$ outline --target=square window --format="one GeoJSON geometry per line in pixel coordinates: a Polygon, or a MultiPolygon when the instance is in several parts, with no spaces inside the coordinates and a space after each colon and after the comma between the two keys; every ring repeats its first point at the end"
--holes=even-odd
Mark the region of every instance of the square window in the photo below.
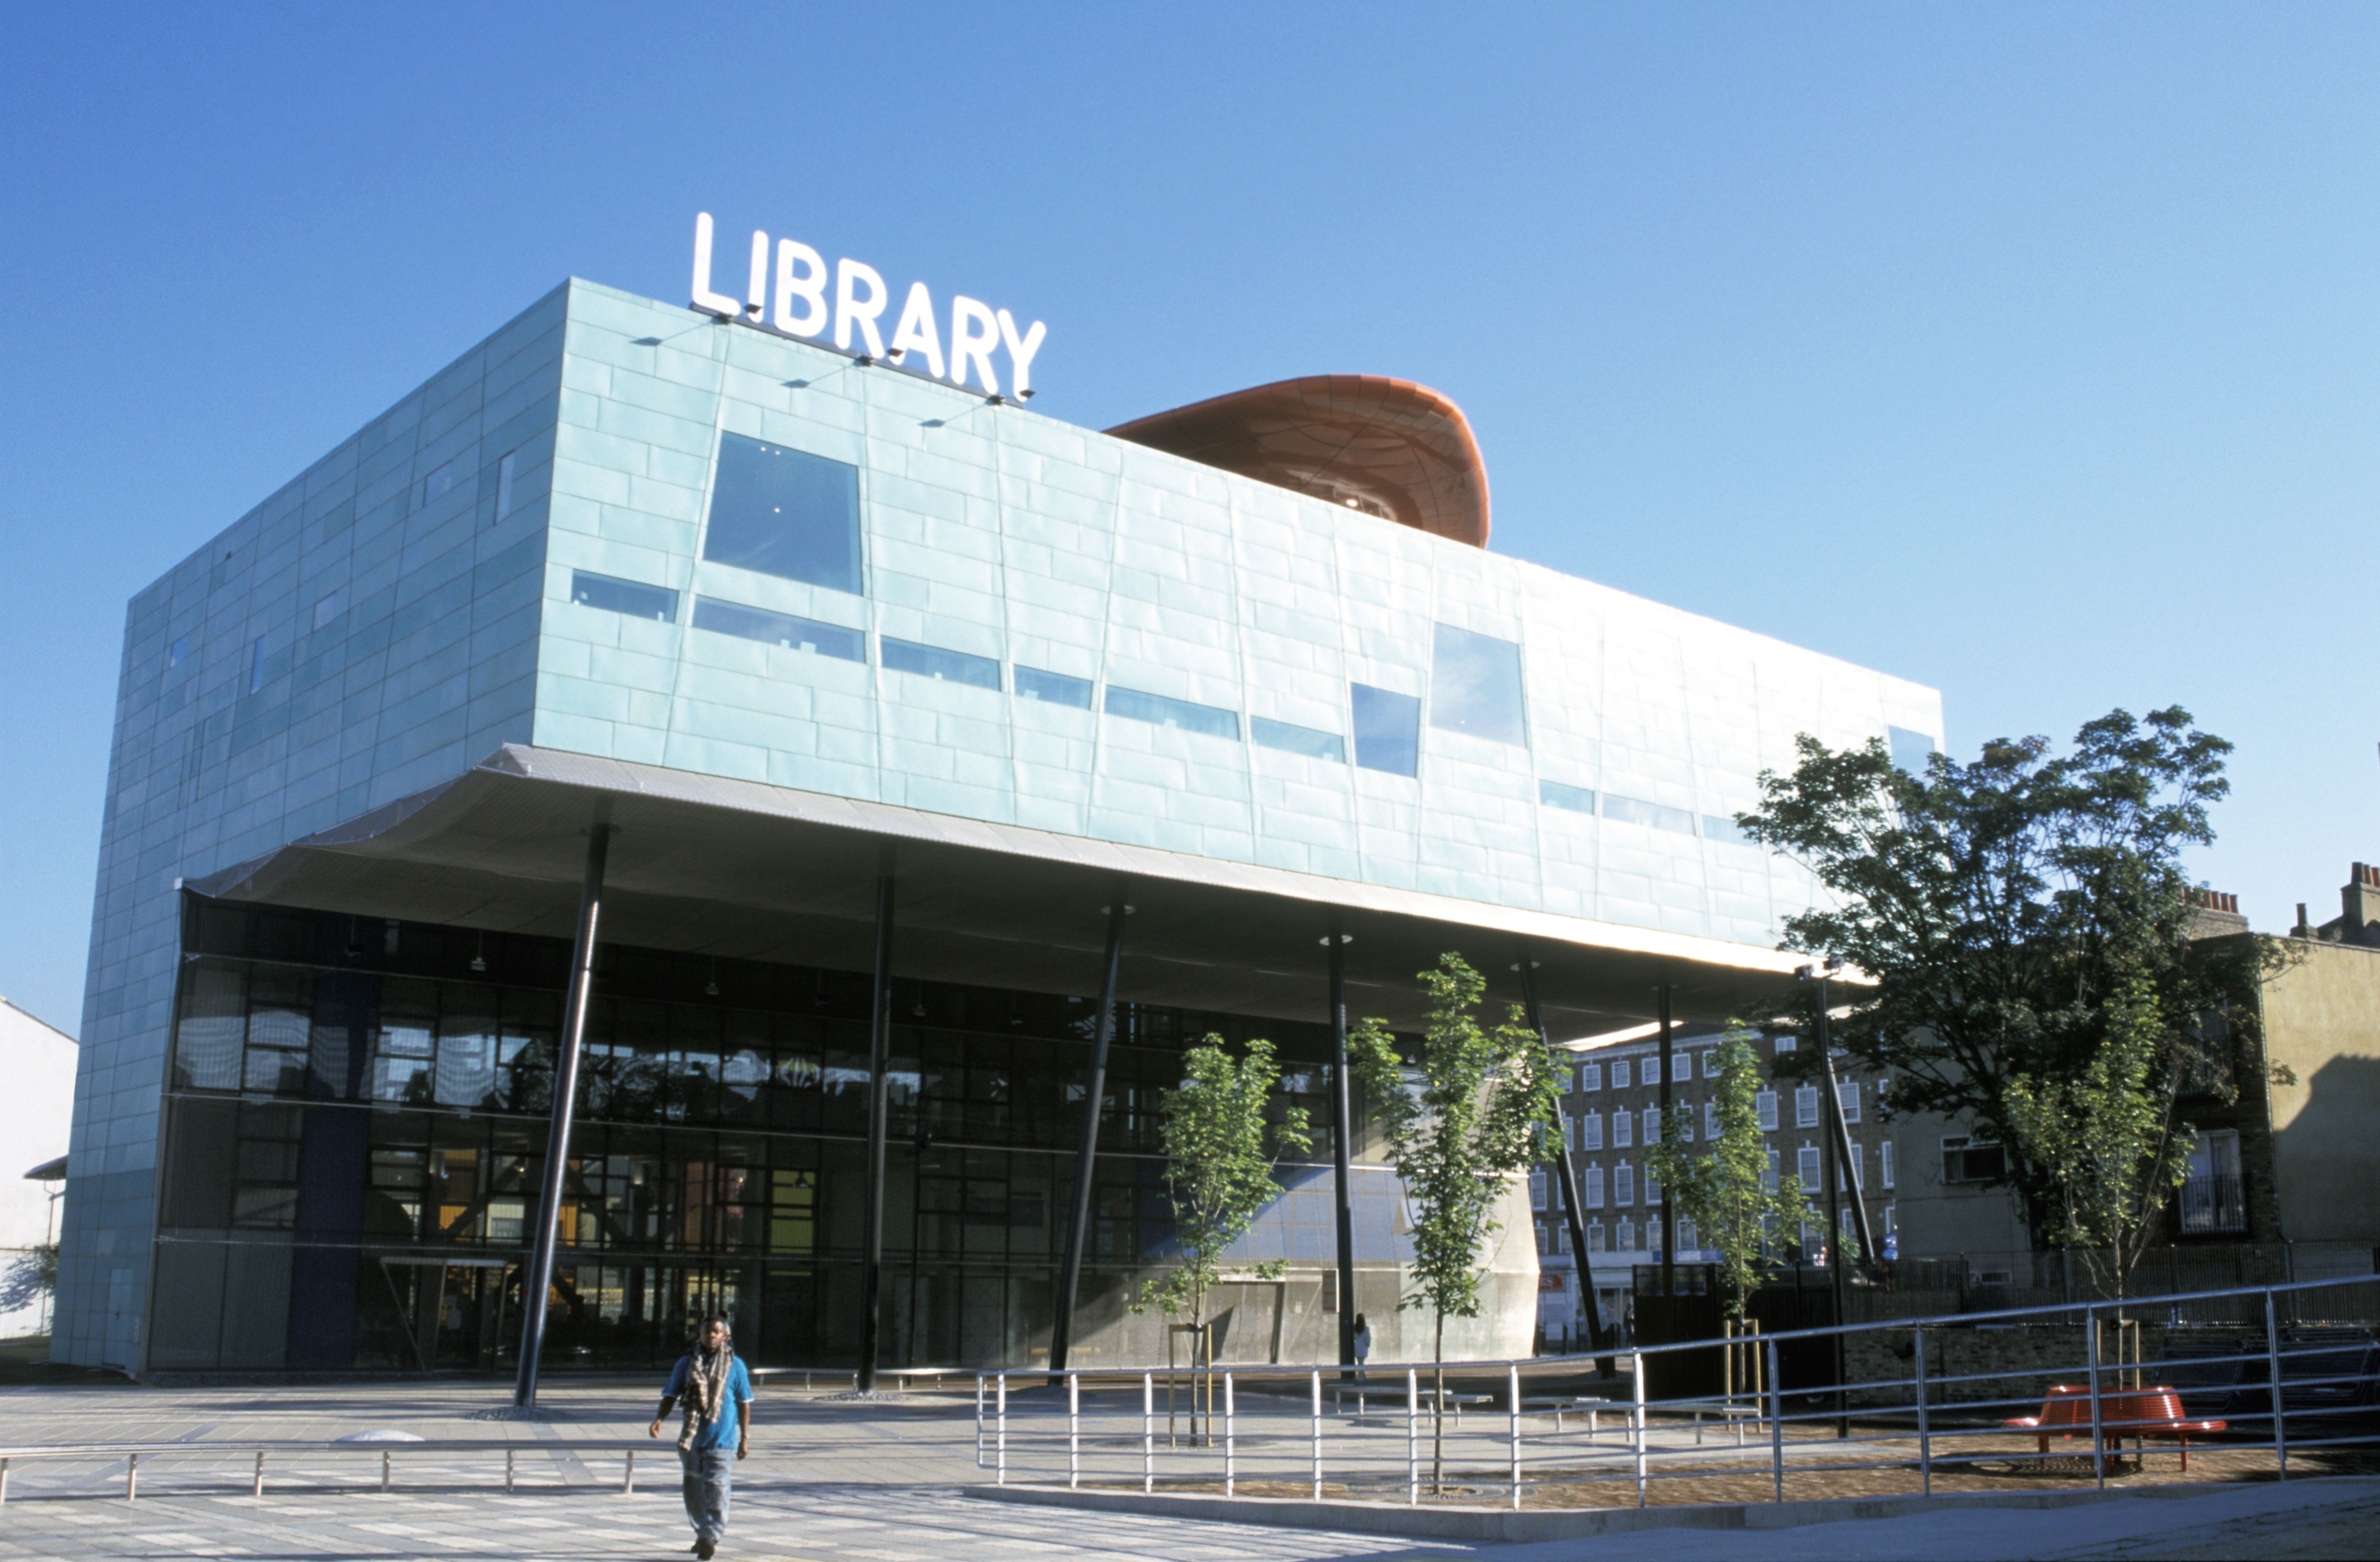
{"type": "Polygon", "coordinates": [[[1234,711],[1110,684],[1106,690],[1104,707],[1106,714],[1234,741],[1239,738],[1238,714],[1234,711]]]}
{"type": "Polygon", "coordinates": [[[1014,671],[1015,692],[1021,698],[1087,710],[1092,708],[1093,684],[1091,681],[1019,665],[1014,671]]]}
{"type": "Polygon", "coordinates": [[[1002,686],[1000,662],[996,660],[879,636],[880,663],[888,670],[996,690],[1002,686]]]}
{"type": "Polygon", "coordinates": [[[499,521],[509,515],[515,506],[515,481],[516,466],[516,452],[504,454],[498,464],[497,485],[494,518],[499,521]]]}
{"type": "Polygon", "coordinates": [[[1514,746],[1526,745],[1519,646],[1514,643],[1438,623],[1435,626],[1430,706],[1430,725],[1514,746]]]}
{"type": "Polygon", "coordinates": [[[857,595],[862,591],[858,468],[842,462],[735,434],[722,434],[703,551],[705,560],[857,595]]]}
{"type": "Polygon", "coordinates": [[[1592,815],[1596,812],[1596,793],[1590,790],[1552,781],[1540,781],[1540,802],[1546,805],[1580,814],[1592,815]]]}
{"type": "Polygon", "coordinates": [[[571,599],[577,604],[630,616],[674,623],[678,593],[674,590],[574,569],[571,599]]]}
{"type": "Polygon", "coordinates": [[[425,505],[451,490],[455,479],[455,461],[450,460],[432,471],[424,478],[422,502],[425,505]]]}
{"type": "Polygon", "coordinates": [[[1926,773],[1930,757],[1937,746],[1935,739],[1928,734],[1895,726],[1888,726],[1888,745],[1892,764],[1912,775],[1922,779],[1926,773]]]}
{"type": "Polygon", "coordinates": [[[698,596],[691,623],[697,629],[820,654],[855,662],[865,662],[865,636],[860,630],[698,596]]]}
{"type": "Polygon", "coordinates": [[[1772,1047],[1772,1055],[1781,1055],[1795,1052],[1797,1046],[1797,1038],[1790,1034],[1774,1037],[1772,1047]]]}
{"type": "Polygon", "coordinates": [[[318,632],[337,617],[344,609],[344,589],[331,591],[314,604],[311,618],[311,628],[318,632]]]}
{"type": "Polygon", "coordinates": [[[166,663],[168,668],[178,666],[187,658],[188,647],[188,636],[185,635],[175,639],[168,648],[166,663]]]}
{"type": "Polygon", "coordinates": [[[1417,775],[1420,699],[1359,684],[1350,684],[1356,766],[1384,772],[1410,777],[1417,775]]]}
{"type": "Polygon", "coordinates": [[[1262,746],[1301,754],[1322,760],[1343,763],[1345,758],[1344,742],[1339,735],[1299,725],[1252,716],[1250,720],[1250,735],[1253,742],[1262,746]]]}

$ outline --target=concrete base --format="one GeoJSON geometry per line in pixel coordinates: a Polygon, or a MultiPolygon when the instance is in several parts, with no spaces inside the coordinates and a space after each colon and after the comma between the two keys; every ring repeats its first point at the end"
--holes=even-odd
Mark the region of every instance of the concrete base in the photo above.
{"type": "Polygon", "coordinates": [[[1770,1503],[1686,1505],[1649,1508],[1508,1509],[1333,1500],[1289,1499],[1079,1489],[1042,1484],[975,1485],[965,1495],[986,1500],[1230,1522],[1469,1542],[1546,1542],[1661,1529],[1777,1530],[1958,1508],[2051,1509],[2126,1498],[2183,1498],[2228,1488],[2203,1483],[2118,1490],[1823,1499],[1770,1503]]]}

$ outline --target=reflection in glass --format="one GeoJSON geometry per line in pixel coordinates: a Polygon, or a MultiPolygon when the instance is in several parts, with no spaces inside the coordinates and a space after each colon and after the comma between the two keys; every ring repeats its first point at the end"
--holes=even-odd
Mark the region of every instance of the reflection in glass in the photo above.
{"type": "Polygon", "coordinates": [[[1430,693],[1430,725],[1514,746],[1525,745],[1519,646],[1512,642],[1440,624],[1435,626],[1432,682],[1430,693]]]}
{"type": "Polygon", "coordinates": [[[1261,717],[1251,717],[1250,736],[1257,745],[1301,754],[1319,759],[1343,763],[1345,758],[1344,742],[1338,734],[1261,717]]]}
{"type": "Polygon", "coordinates": [[[696,599],[692,622],[697,629],[859,662],[865,661],[865,639],[862,631],[699,596],[696,599]]]}
{"type": "Polygon", "coordinates": [[[1578,813],[1590,815],[1596,813],[1596,793],[1591,790],[1550,781],[1540,781],[1540,801],[1545,805],[1578,813]]]}
{"type": "Polygon", "coordinates": [[[847,464],[735,434],[722,434],[703,557],[710,561],[855,594],[862,591],[857,468],[847,464]]]}
{"type": "Polygon", "coordinates": [[[572,601],[582,605],[635,617],[674,622],[677,606],[677,591],[580,570],[574,570],[572,579],[572,601]]]}
{"type": "Polygon", "coordinates": [[[1356,765],[1360,767],[1410,777],[1417,773],[1420,699],[1359,684],[1350,684],[1356,765]]]}
{"type": "Polygon", "coordinates": [[[888,636],[879,636],[880,664],[889,670],[996,690],[1002,688],[1001,665],[996,660],[911,642],[888,636]]]}
{"type": "Polygon", "coordinates": [[[1019,665],[1014,669],[1015,691],[1020,697],[1087,710],[1092,708],[1092,681],[1019,665]]]}
{"type": "Polygon", "coordinates": [[[1105,710],[1110,715],[1236,741],[1239,737],[1238,714],[1234,711],[1110,684],[1106,691],[1105,710]]]}

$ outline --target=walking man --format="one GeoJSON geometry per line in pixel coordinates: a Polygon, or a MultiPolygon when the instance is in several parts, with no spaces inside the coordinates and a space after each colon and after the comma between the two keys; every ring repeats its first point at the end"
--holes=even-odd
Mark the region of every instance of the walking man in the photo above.
{"type": "Polygon", "coordinates": [[[678,1446],[684,1471],[682,1496],[697,1537],[692,1551],[698,1558],[712,1558],[726,1532],[734,1461],[747,1457],[752,1384],[745,1364],[734,1353],[730,1326],[722,1315],[704,1319],[693,1349],[674,1366],[648,1435],[658,1437],[664,1418],[674,1404],[684,1410],[678,1446]]]}

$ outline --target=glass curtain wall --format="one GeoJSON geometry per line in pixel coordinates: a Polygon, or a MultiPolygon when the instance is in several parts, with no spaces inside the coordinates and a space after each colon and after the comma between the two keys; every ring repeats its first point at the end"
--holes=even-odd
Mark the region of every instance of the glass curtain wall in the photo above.
{"type": "MultiPolygon", "coordinates": [[[[510,1370],[519,1330],[521,1266],[542,1174],[566,943],[188,899],[165,1116],[165,1156],[152,1365],[172,1369],[510,1370]]],[[[869,985],[867,973],[762,965],[606,946],[599,959],[551,1303],[549,1366],[656,1366],[675,1358],[694,1319],[722,1310],[760,1365],[848,1365],[857,1338],[869,985]]],[[[1096,1004],[1089,998],[896,982],[885,1224],[885,1363],[1026,1363],[1049,1329],[1096,1004]]],[[[1327,1144],[1329,1034],[1323,1027],[1124,1004],[1111,1060],[1085,1304],[1123,1287],[1172,1237],[1157,1149],[1158,1097],[1179,1079],[1179,1052],[1205,1035],[1270,1037],[1285,1059],[1281,1107],[1303,1106],[1327,1144]]],[[[1325,1168],[1283,1168],[1293,1184],[1325,1168]]]]}

